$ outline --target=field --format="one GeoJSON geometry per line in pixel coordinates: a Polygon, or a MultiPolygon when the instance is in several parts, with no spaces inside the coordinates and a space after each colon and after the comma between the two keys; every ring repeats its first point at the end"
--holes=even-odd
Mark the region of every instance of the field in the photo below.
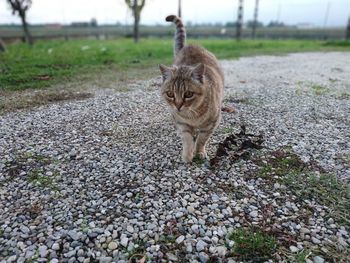
{"type": "MultiPolygon", "coordinates": [[[[0,55],[0,95],[13,96],[21,96],[20,91],[35,89],[40,90],[57,87],[62,92],[70,87],[70,91],[79,89],[82,93],[86,86],[96,83],[99,87],[109,87],[113,84],[132,80],[149,78],[158,74],[158,63],[171,64],[173,56],[172,51],[172,39],[142,39],[139,44],[134,44],[131,39],[122,38],[111,40],[75,40],[67,41],[61,40],[37,41],[33,47],[20,43],[8,44],[8,51],[0,55]]],[[[189,40],[190,43],[199,43],[217,55],[218,59],[234,59],[244,56],[263,54],[282,54],[290,52],[317,51],[350,51],[350,42],[329,42],[298,40],[282,40],[278,41],[266,40],[237,42],[232,40],[216,39],[203,39],[199,40],[189,40]]],[[[45,94],[41,94],[37,102],[16,103],[16,107],[21,108],[42,103],[45,99],[45,94]]],[[[75,96],[71,91],[55,100],[55,91],[50,96],[49,101],[65,99],[70,96],[75,96]]],[[[0,99],[0,110],[5,110],[9,107],[13,107],[13,104],[0,99]]],[[[28,97],[26,92],[23,97],[28,97]]]]}

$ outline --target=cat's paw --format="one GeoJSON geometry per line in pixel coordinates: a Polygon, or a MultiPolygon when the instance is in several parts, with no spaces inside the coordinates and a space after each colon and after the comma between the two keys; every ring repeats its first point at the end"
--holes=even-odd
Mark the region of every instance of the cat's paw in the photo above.
{"type": "Polygon", "coordinates": [[[198,158],[203,159],[208,159],[208,155],[207,155],[206,151],[200,151],[202,152],[197,152],[196,155],[198,158]]]}
{"type": "Polygon", "coordinates": [[[193,158],[193,155],[191,154],[182,154],[182,160],[186,163],[191,163],[193,158]]]}

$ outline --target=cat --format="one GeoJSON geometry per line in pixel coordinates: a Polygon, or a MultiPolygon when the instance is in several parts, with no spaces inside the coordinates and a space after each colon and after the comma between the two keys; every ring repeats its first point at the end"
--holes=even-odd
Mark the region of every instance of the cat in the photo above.
{"type": "Polygon", "coordinates": [[[174,54],[175,58],[172,66],[159,65],[163,82],[161,88],[161,95],[165,100],[169,107],[177,130],[182,140],[183,147],[182,154],[183,162],[190,163],[196,155],[202,159],[208,158],[206,150],[206,145],[210,137],[219,124],[221,117],[221,111],[224,89],[224,75],[218,61],[214,55],[203,47],[196,45],[185,45],[186,37],[186,31],[181,19],[174,15],[166,16],[166,21],[175,23],[176,29],[174,43],[174,54]]]}

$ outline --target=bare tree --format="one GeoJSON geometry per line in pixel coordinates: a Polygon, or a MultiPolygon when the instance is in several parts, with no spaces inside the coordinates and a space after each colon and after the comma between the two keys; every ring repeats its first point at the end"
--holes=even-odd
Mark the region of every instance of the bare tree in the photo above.
{"type": "Polygon", "coordinates": [[[134,26],[133,33],[134,41],[136,44],[139,40],[139,31],[140,15],[143,8],[145,4],[145,0],[125,0],[125,1],[128,6],[132,11],[134,19],[134,26]]]}
{"type": "Polygon", "coordinates": [[[17,14],[16,13],[20,16],[24,33],[25,42],[26,42],[31,45],[33,44],[33,40],[31,36],[26,18],[26,14],[28,10],[31,6],[32,2],[32,0],[7,0],[12,10],[13,15],[17,14]]]}
{"type": "Polygon", "coordinates": [[[236,39],[239,40],[241,39],[242,32],[243,18],[243,0],[239,0],[238,11],[236,27],[236,39]]]}
{"type": "Polygon", "coordinates": [[[346,30],[346,40],[350,40],[350,16],[349,16],[346,30]]]}
{"type": "Polygon", "coordinates": [[[182,15],[182,9],[181,0],[178,0],[178,17],[180,17],[181,19],[182,15]]]}
{"type": "Polygon", "coordinates": [[[252,27],[252,38],[255,39],[256,34],[256,30],[258,23],[258,19],[257,21],[258,17],[259,4],[259,0],[256,0],[255,3],[254,18],[253,24],[252,27]]]}

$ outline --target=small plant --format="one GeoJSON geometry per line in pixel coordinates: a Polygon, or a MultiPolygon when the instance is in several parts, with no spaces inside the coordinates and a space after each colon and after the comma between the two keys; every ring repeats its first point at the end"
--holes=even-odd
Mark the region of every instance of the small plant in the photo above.
{"type": "Polygon", "coordinates": [[[240,260],[251,260],[254,262],[263,262],[267,260],[272,258],[273,253],[276,251],[277,245],[276,239],[274,237],[267,234],[258,229],[254,228],[244,229],[243,228],[235,231],[228,236],[230,240],[234,241],[234,245],[232,249],[232,253],[240,260]]]}
{"type": "Polygon", "coordinates": [[[286,176],[281,178],[283,184],[287,186],[287,188],[295,193],[299,198],[304,199],[313,199],[323,205],[329,207],[333,218],[337,219],[338,223],[346,225],[350,223],[350,215],[348,211],[350,210],[350,199],[348,195],[348,191],[346,185],[337,179],[336,175],[328,174],[317,174],[311,171],[304,174],[296,173],[291,173],[286,176]]]}
{"type": "Polygon", "coordinates": [[[55,182],[54,181],[53,177],[49,176],[42,175],[38,170],[34,170],[28,175],[27,180],[28,182],[40,187],[46,187],[50,188],[55,191],[58,191],[58,188],[55,182]]]}
{"type": "Polygon", "coordinates": [[[201,165],[205,163],[206,161],[206,159],[202,158],[198,155],[197,155],[193,158],[193,162],[197,164],[197,165],[201,165]]]}
{"type": "Polygon", "coordinates": [[[225,127],[223,130],[224,133],[232,133],[233,132],[233,128],[229,127],[225,127]]]}
{"type": "Polygon", "coordinates": [[[295,154],[287,150],[283,150],[279,151],[276,151],[272,153],[273,157],[267,160],[267,164],[266,162],[259,171],[259,175],[265,179],[268,175],[273,174],[279,176],[285,176],[289,174],[294,174],[299,173],[303,171],[305,167],[305,163],[295,154]]]}
{"type": "Polygon", "coordinates": [[[318,95],[322,95],[328,93],[330,90],[326,87],[316,84],[313,84],[311,87],[311,88],[317,96],[318,95]]]}
{"type": "Polygon", "coordinates": [[[306,250],[300,250],[302,251],[298,251],[294,256],[293,259],[290,260],[293,262],[300,263],[304,263],[311,255],[312,253],[310,251],[306,250]]]}

